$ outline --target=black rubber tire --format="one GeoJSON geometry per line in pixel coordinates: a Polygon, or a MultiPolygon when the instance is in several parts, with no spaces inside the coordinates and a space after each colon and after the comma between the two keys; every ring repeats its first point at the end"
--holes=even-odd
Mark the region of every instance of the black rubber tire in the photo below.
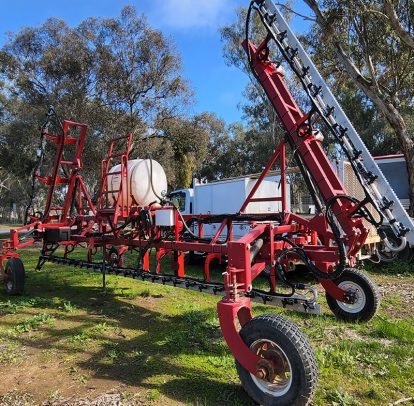
{"type": "Polygon", "coordinates": [[[274,396],[263,391],[254,381],[251,374],[236,361],[236,368],[242,384],[249,396],[255,401],[261,405],[267,406],[276,405],[280,406],[289,405],[307,405],[314,393],[317,385],[318,375],[318,369],[316,359],[312,348],[307,338],[296,325],[289,320],[279,315],[268,314],[256,317],[246,323],[240,331],[240,336],[249,348],[257,339],[265,339],[270,340],[277,344],[287,356],[292,369],[291,373],[292,379],[291,385],[288,391],[284,394],[280,396],[274,396]]]}
{"type": "Polygon", "coordinates": [[[373,281],[369,278],[367,274],[360,270],[351,268],[349,268],[344,270],[341,276],[333,281],[338,286],[341,282],[349,281],[359,285],[365,296],[366,301],[363,308],[358,312],[353,313],[345,310],[340,307],[337,300],[336,300],[326,293],[326,298],[328,305],[337,318],[344,321],[353,322],[369,321],[377,312],[380,302],[380,295],[377,287],[373,281]]]}
{"type": "Polygon", "coordinates": [[[19,258],[8,258],[5,268],[4,283],[4,287],[6,294],[11,295],[19,295],[23,294],[25,283],[25,271],[24,266],[22,262],[19,258]]]}

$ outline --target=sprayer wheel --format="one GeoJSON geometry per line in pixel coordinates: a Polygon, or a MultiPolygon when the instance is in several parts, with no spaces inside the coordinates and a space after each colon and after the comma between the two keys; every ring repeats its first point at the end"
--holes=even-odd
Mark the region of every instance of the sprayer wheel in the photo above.
{"type": "Polygon", "coordinates": [[[270,405],[307,405],[314,394],[317,384],[317,364],[313,350],[307,338],[294,323],[287,319],[278,315],[269,314],[256,317],[246,323],[240,331],[240,336],[249,348],[263,358],[263,366],[268,379],[261,379],[248,371],[236,361],[236,366],[242,385],[251,398],[261,405],[270,405]]]}
{"type": "Polygon", "coordinates": [[[354,297],[354,303],[347,303],[336,300],[326,293],[326,299],[330,308],[337,318],[346,321],[354,322],[357,321],[368,321],[376,314],[380,301],[380,297],[378,289],[374,282],[363,272],[357,269],[349,268],[350,269],[345,269],[341,276],[333,281],[337,286],[350,292],[354,297]]]}
{"type": "Polygon", "coordinates": [[[5,267],[4,276],[4,287],[6,294],[11,295],[20,295],[23,293],[25,284],[25,271],[24,266],[22,262],[19,258],[10,258],[7,262],[5,267]]]}

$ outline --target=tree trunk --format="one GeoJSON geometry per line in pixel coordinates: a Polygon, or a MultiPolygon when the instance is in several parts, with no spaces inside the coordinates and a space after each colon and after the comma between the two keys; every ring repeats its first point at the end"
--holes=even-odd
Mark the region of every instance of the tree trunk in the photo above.
{"type": "Polygon", "coordinates": [[[394,105],[382,95],[369,83],[359,74],[352,69],[342,49],[339,44],[336,44],[337,56],[347,72],[354,80],[359,89],[365,93],[369,97],[376,107],[384,116],[394,131],[406,160],[409,186],[409,195],[410,203],[409,212],[410,216],[414,216],[414,141],[408,132],[405,120],[394,105]]]}
{"type": "MultiPolygon", "coordinates": [[[[383,113],[390,125],[393,129],[399,141],[401,148],[406,160],[408,176],[409,186],[409,197],[410,201],[409,212],[410,216],[414,217],[414,141],[408,132],[404,119],[391,103],[389,103],[387,111],[383,111],[383,113]]],[[[376,104],[378,108],[380,107],[376,104]]]]}

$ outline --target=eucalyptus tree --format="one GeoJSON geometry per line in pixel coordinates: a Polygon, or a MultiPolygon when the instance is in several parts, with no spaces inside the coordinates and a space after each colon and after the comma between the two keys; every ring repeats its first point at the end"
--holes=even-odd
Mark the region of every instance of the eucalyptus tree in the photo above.
{"type": "MultiPolygon", "coordinates": [[[[54,18],[48,19],[41,26],[24,28],[19,32],[10,34],[5,44],[0,50],[1,109],[0,114],[0,169],[5,168],[14,176],[13,187],[23,202],[30,194],[29,181],[32,170],[36,165],[35,149],[38,145],[38,128],[49,105],[53,105],[60,117],[88,124],[89,130],[84,155],[84,176],[93,195],[99,192],[99,163],[106,153],[106,142],[115,135],[133,132],[138,141],[155,128],[161,129],[169,121],[185,115],[192,100],[190,87],[183,78],[180,56],[171,39],[149,26],[145,16],[137,16],[132,7],[125,7],[118,17],[107,19],[89,18],[73,28],[61,20],[54,18]]],[[[143,154],[143,150],[137,145],[136,153],[143,154]]],[[[191,130],[182,136],[191,137],[191,130]]]]}
{"type": "Polygon", "coordinates": [[[126,6],[121,12],[120,17],[103,19],[97,18],[91,18],[82,23],[79,29],[89,41],[89,46],[94,55],[96,81],[95,86],[96,95],[105,105],[109,105],[126,113],[129,119],[131,130],[136,128],[142,130],[142,125],[152,127],[164,121],[178,116],[183,113],[186,105],[191,99],[191,92],[182,74],[182,65],[181,58],[170,38],[165,36],[161,32],[150,27],[144,15],[137,16],[134,7],[126,6]]]}

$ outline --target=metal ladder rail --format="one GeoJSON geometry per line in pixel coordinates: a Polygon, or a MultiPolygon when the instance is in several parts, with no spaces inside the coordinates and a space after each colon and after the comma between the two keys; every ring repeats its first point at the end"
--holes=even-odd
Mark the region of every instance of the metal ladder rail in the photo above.
{"type": "Polygon", "coordinates": [[[111,141],[108,153],[107,158],[102,161],[101,166],[101,193],[98,205],[98,210],[102,212],[106,208],[109,206],[109,194],[112,193],[117,195],[113,206],[115,207],[115,220],[119,215],[126,217],[129,212],[129,204],[128,165],[129,156],[132,140],[132,133],[125,136],[120,136],[113,139],[111,141]],[[110,190],[109,188],[108,177],[114,175],[120,175],[121,179],[119,187],[119,190],[110,190]],[[112,161],[116,158],[119,158],[120,171],[110,173],[111,165],[115,165],[112,161]],[[119,143],[125,141],[125,149],[121,152],[114,153],[115,144],[119,143]],[[126,195],[126,201],[124,201],[124,192],[126,195]]]}
{"type": "Polygon", "coordinates": [[[64,222],[67,218],[75,183],[78,170],[82,168],[82,162],[81,158],[87,129],[87,125],[65,120],[63,122],[62,132],[56,135],[52,135],[45,133],[46,140],[52,141],[56,146],[56,150],[54,162],[50,176],[43,177],[38,174],[35,175],[36,179],[44,183],[49,186],[42,221],[45,222],[58,218],[59,222],[64,222]],[[68,188],[63,206],[52,207],[57,186],[66,184],[68,188]],[[75,145],[76,150],[73,159],[70,161],[63,159],[66,145],[75,145]],[[74,137],[69,135],[69,130],[74,127],[80,128],[79,137],[74,137]],[[70,173],[65,174],[65,176],[61,176],[60,173],[65,166],[69,167],[70,173]],[[50,211],[60,212],[62,214],[50,215],[50,211]]]}
{"type": "Polygon", "coordinates": [[[401,245],[397,247],[389,246],[394,250],[399,250],[405,248],[405,239],[414,246],[414,224],[397,197],[361,139],[311,60],[275,5],[272,0],[266,0],[258,3],[258,9],[263,18],[268,30],[272,33],[277,45],[302,82],[307,93],[321,117],[331,129],[334,134],[340,141],[364,190],[379,211],[389,222],[394,232],[401,240],[401,245]]]}

